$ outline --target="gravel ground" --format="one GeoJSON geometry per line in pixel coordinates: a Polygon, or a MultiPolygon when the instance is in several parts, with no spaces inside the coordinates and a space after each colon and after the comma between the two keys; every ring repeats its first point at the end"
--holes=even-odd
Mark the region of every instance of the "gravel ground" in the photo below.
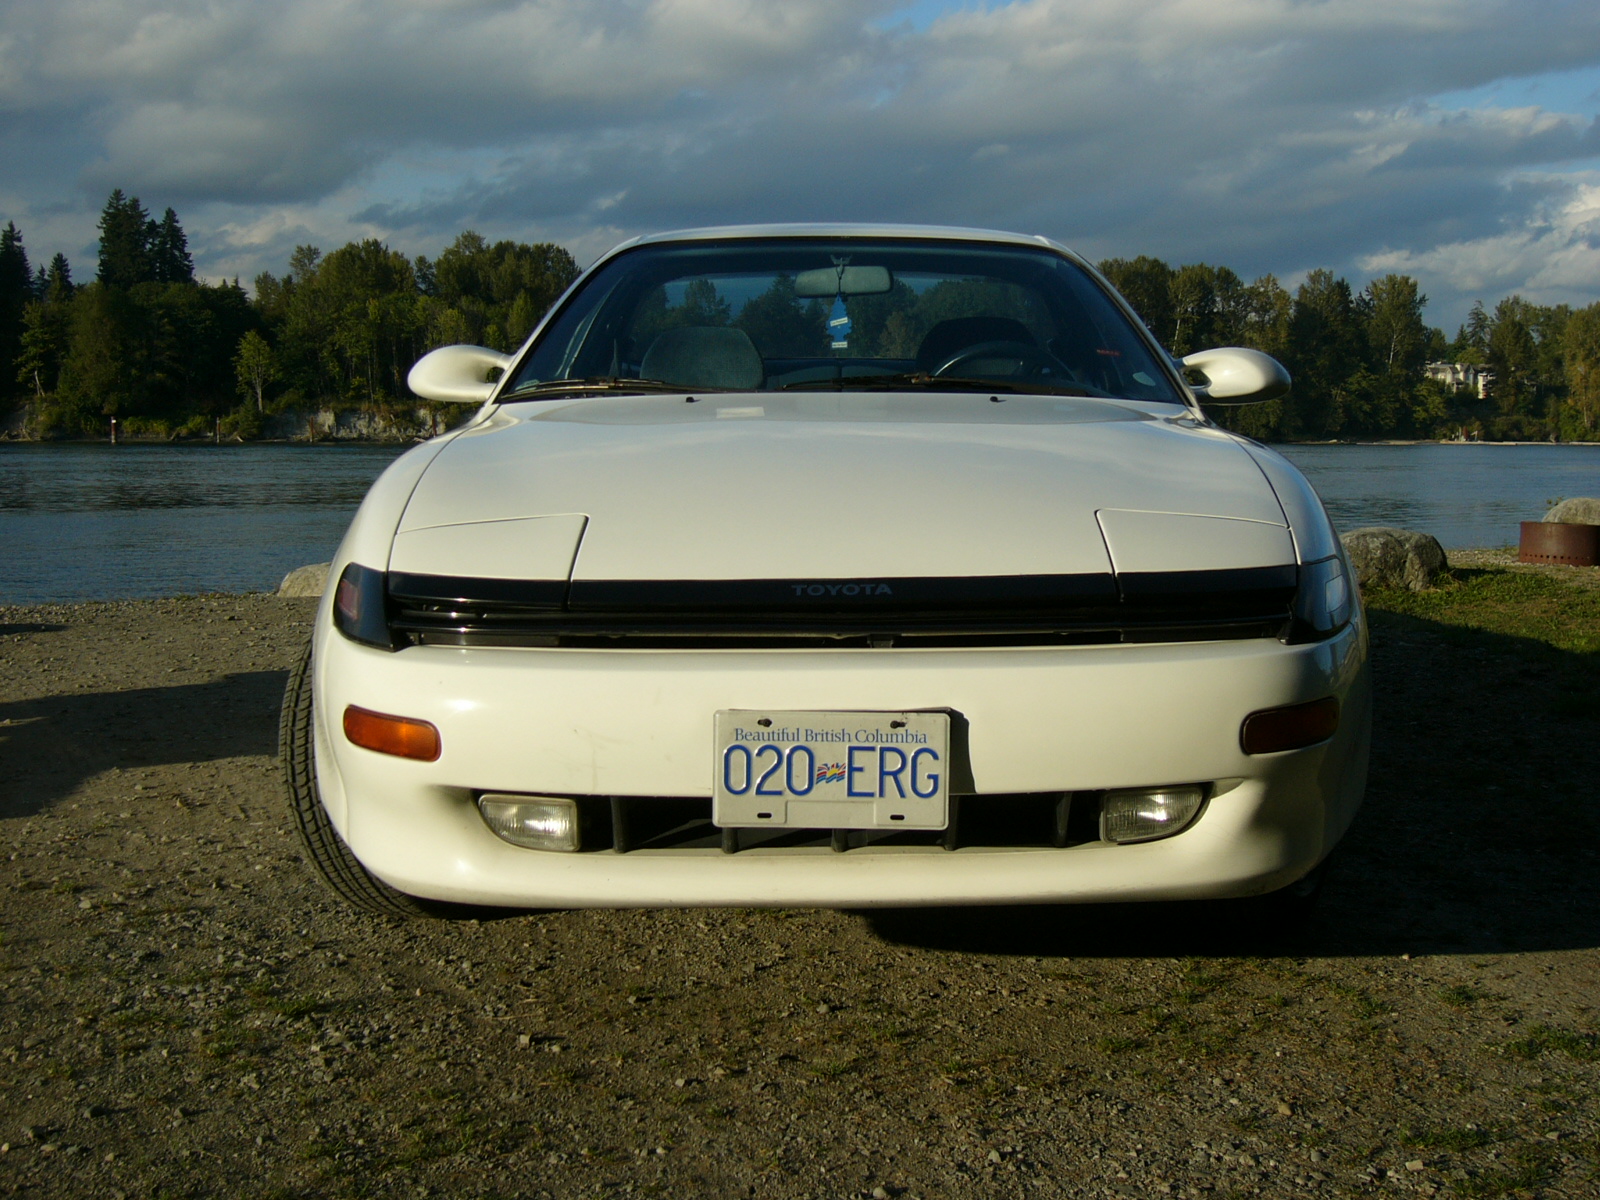
{"type": "Polygon", "coordinates": [[[1239,905],[885,912],[712,910],[551,912],[449,922],[394,922],[344,912],[308,873],[289,827],[273,751],[278,694],[306,635],[312,603],[254,595],[0,610],[0,1193],[41,1197],[610,1196],[874,1197],[1600,1195],[1597,1012],[1600,922],[1594,713],[1555,705],[1552,650],[1380,614],[1375,623],[1381,716],[1371,792],[1317,916],[1290,941],[1263,942],[1239,905]]]}

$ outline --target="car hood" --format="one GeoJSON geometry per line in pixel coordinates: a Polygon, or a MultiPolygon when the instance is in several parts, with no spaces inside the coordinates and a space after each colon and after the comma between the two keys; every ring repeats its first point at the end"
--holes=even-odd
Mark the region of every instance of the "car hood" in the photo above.
{"type": "Polygon", "coordinates": [[[1189,418],[1159,418],[1130,404],[1069,397],[845,393],[623,396],[510,405],[453,439],[429,464],[402,515],[389,569],[420,574],[583,580],[875,579],[879,578],[1094,574],[1252,567],[1294,563],[1294,544],[1277,498],[1254,461],[1232,437],[1189,418]]]}

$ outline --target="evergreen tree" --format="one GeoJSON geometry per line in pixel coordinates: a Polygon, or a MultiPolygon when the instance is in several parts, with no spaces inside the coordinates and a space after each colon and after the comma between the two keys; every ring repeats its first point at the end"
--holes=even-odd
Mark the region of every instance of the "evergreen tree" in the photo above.
{"type": "Polygon", "coordinates": [[[1526,425],[1527,419],[1537,417],[1534,406],[1537,360],[1537,348],[1530,325],[1531,306],[1517,294],[1500,301],[1496,306],[1488,332],[1487,361],[1493,376],[1490,383],[1490,393],[1502,418],[1497,424],[1496,437],[1523,436],[1531,432],[1526,425]]]}
{"type": "Polygon", "coordinates": [[[168,206],[159,225],[154,225],[150,245],[153,280],[164,283],[194,283],[194,263],[187,247],[187,239],[174,210],[168,206]]]}
{"type": "Polygon", "coordinates": [[[129,288],[155,278],[151,246],[152,231],[155,227],[137,197],[125,197],[120,189],[115,189],[108,199],[99,223],[100,235],[98,280],[109,287],[129,288]]]}
{"type": "Polygon", "coordinates": [[[1488,360],[1490,320],[1481,300],[1474,302],[1466,323],[1459,328],[1453,351],[1453,362],[1483,366],[1488,360]]]}
{"type": "Polygon", "coordinates": [[[15,392],[19,358],[24,334],[24,319],[27,308],[34,299],[34,281],[24,246],[22,235],[13,222],[8,222],[0,234],[0,401],[6,400],[15,392]]]}
{"type": "Polygon", "coordinates": [[[59,299],[63,300],[70,299],[74,291],[69,261],[64,254],[58,252],[52,258],[46,280],[46,286],[39,298],[43,300],[59,299]]]}
{"type": "MultiPolygon", "coordinates": [[[[829,343],[820,304],[804,305],[796,293],[795,279],[789,275],[777,275],[767,291],[746,301],[734,323],[747,334],[764,358],[816,356],[826,354],[829,343]]],[[[857,328],[852,337],[861,337],[863,346],[876,347],[879,331],[887,317],[886,313],[874,322],[863,318],[870,302],[884,299],[876,296],[852,297],[850,311],[857,328]]],[[[900,283],[897,287],[915,298],[910,288],[900,283]]]]}
{"type": "MultiPolygon", "coordinates": [[[[1428,331],[1421,317],[1428,298],[1420,292],[1416,281],[1408,276],[1391,274],[1370,283],[1361,298],[1360,309],[1365,318],[1368,348],[1373,378],[1364,431],[1378,436],[1408,431],[1418,416],[1415,411],[1428,349],[1428,331]]],[[[1425,405],[1424,421],[1433,416],[1431,408],[1425,405]]]]}
{"type": "Polygon", "coordinates": [[[139,412],[150,383],[146,350],[149,340],[143,312],[124,291],[97,281],[79,291],[71,303],[66,348],[61,360],[57,422],[64,432],[87,433],[102,430],[104,417],[139,412]]]}
{"type": "Polygon", "coordinates": [[[1321,269],[1312,271],[1298,289],[1292,307],[1285,364],[1295,381],[1291,404],[1286,411],[1283,433],[1290,437],[1326,438],[1338,435],[1345,426],[1355,385],[1365,364],[1365,339],[1349,282],[1321,269]]]}

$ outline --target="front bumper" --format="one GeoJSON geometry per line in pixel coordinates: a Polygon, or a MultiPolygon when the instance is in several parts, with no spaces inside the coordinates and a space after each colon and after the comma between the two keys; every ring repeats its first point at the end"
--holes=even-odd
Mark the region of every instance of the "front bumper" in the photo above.
{"type": "Polygon", "coordinates": [[[335,826],[368,869],[403,892],[440,900],[510,906],[772,905],[847,906],[1159,900],[1254,894],[1290,883],[1319,862],[1345,830],[1364,791],[1371,705],[1360,622],[1325,643],[1289,647],[1272,640],[985,650],[628,651],[412,648],[392,654],[355,645],[321,624],[315,654],[317,773],[323,801],[335,826]],[[964,725],[970,776],[955,787],[980,805],[984,794],[1066,791],[1206,782],[1214,795],[1198,822],[1174,838],[1137,845],[1087,844],[1063,849],[870,847],[835,855],[825,849],[547,853],[511,847],[487,830],[473,803],[476,792],[705,797],[712,793],[712,714],[719,708],[850,710],[950,709],[964,725]],[[1331,696],[1343,702],[1341,727],[1332,740],[1304,750],[1251,757],[1239,750],[1239,725],[1249,712],[1331,696]],[[441,730],[444,751],[437,762],[421,763],[377,755],[344,742],[338,718],[348,703],[430,721],[441,730]]]}

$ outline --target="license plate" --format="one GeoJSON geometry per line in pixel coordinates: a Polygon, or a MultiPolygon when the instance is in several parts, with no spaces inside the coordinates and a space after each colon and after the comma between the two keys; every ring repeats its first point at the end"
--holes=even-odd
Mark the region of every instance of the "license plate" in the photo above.
{"type": "Polygon", "coordinates": [[[721,710],[715,714],[713,821],[724,828],[909,829],[944,829],[948,821],[949,715],[942,712],[860,712],[721,710]]]}

